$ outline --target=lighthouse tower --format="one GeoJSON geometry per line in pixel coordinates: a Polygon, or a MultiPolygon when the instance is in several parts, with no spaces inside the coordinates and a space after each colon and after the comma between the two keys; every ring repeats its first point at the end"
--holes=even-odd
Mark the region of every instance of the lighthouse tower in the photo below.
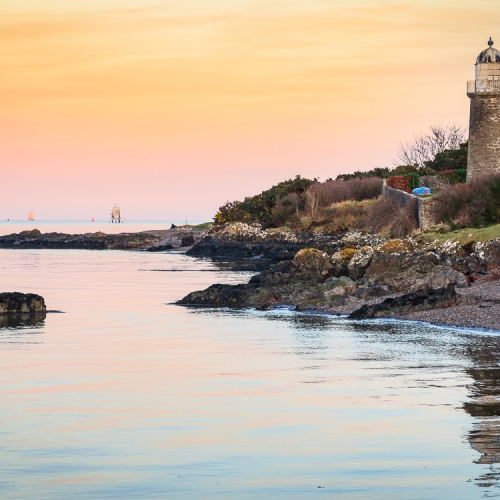
{"type": "Polygon", "coordinates": [[[473,178],[482,175],[500,172],[500,52],[493,48],[493,41],[490,36],[487,48],[480,53],[476,60],[475,81],[467,81],[467,94],[470,99],[470,112],[467,183],[473,178]]]}

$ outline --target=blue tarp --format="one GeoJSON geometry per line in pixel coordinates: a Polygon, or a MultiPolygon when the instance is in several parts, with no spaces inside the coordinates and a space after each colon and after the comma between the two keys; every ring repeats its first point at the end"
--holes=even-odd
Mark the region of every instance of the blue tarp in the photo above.
{"type": "Polygon", "coordinates": [[[417,195],[426,195],[431,193],[430,189],[426,187],[421,187],[413,189],[412,194],[417,195]]]}

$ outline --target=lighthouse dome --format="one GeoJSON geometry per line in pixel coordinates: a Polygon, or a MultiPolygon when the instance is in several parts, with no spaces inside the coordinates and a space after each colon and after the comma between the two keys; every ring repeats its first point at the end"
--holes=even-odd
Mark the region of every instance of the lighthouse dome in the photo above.
{"type": "Polygon", "coordinates": [[[488,42],[489,47],[481,52],[478,56],[476,60],[476,64],[489,63],[500,63],[500,51],[493,48],[493,41],[490,36],[490,40],[488,42]]]}

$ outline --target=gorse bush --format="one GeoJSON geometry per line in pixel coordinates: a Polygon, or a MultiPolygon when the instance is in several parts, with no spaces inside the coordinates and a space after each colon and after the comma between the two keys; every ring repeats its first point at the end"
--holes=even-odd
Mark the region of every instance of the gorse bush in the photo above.
{"type": "Polygon", "coordinates": [[[446,170],[462,170],[467,168],[468,142],[464,142],[459,145],[459,149],[447,149],[435,155],[434,160],[425,162],[426,168],[429,168],[436,172],[442,172],[446,170]]]}
{"type": "MultiPolygon", "coordinates": [[[[255,222],[259,222],[268,227],[278,226],[280,222],[275,210],[277,203],[280,202],[279,209],[292,206],[296,200],[298,204],[292,208],[299,210],[300,199],[296,199],[292,195],[295,194],[299,195],[311,185],[317,182],[316,178],[312,180],[297,176],[293,179],[290,179],[280,183],[261,193],[252,197],[247,197],[242,201],[228,202],[220,208],[214,218],[215,222],[220,224],[230,222],[242,221],[248,223],[255,222]],[[282,201],[288,197],[289,199],[284,206],[282,201]]],[[[293,209],[288,209],[292,213],[293,209]]],[[[285,212],[289,213],[286,208],[285,212]]]]}
{"type": "Polygon", "coordinates": [[[483,227],[500,222],[500,174],[475,178],[468,184],[459,183],[448,186],[438,192],[434,199],[432,211],[436,223],[446,223],[454,227],[483,227]]]}
{"type": "Polygon", "coordinates": [[[449,184],[464,183],[466,182],[467,173],[467,169],[463,169],[455,170],[448,169],[438,173],[438,177],[443,181],[449,184]]]}

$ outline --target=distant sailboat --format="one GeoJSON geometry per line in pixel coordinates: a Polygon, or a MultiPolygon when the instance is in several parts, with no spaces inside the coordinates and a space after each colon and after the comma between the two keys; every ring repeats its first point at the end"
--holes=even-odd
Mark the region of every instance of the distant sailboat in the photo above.
{"type": "Polygon", "coordinates": [[[33,221],[35,220],[35,216],[33,212],[29,212],[28,215],[28,219],[29,221],[33,221]]]}
{"type": "Polygon", "coordinates": [[[92,217],[92,222],[94,222],[94,217],[92,217]]]}

